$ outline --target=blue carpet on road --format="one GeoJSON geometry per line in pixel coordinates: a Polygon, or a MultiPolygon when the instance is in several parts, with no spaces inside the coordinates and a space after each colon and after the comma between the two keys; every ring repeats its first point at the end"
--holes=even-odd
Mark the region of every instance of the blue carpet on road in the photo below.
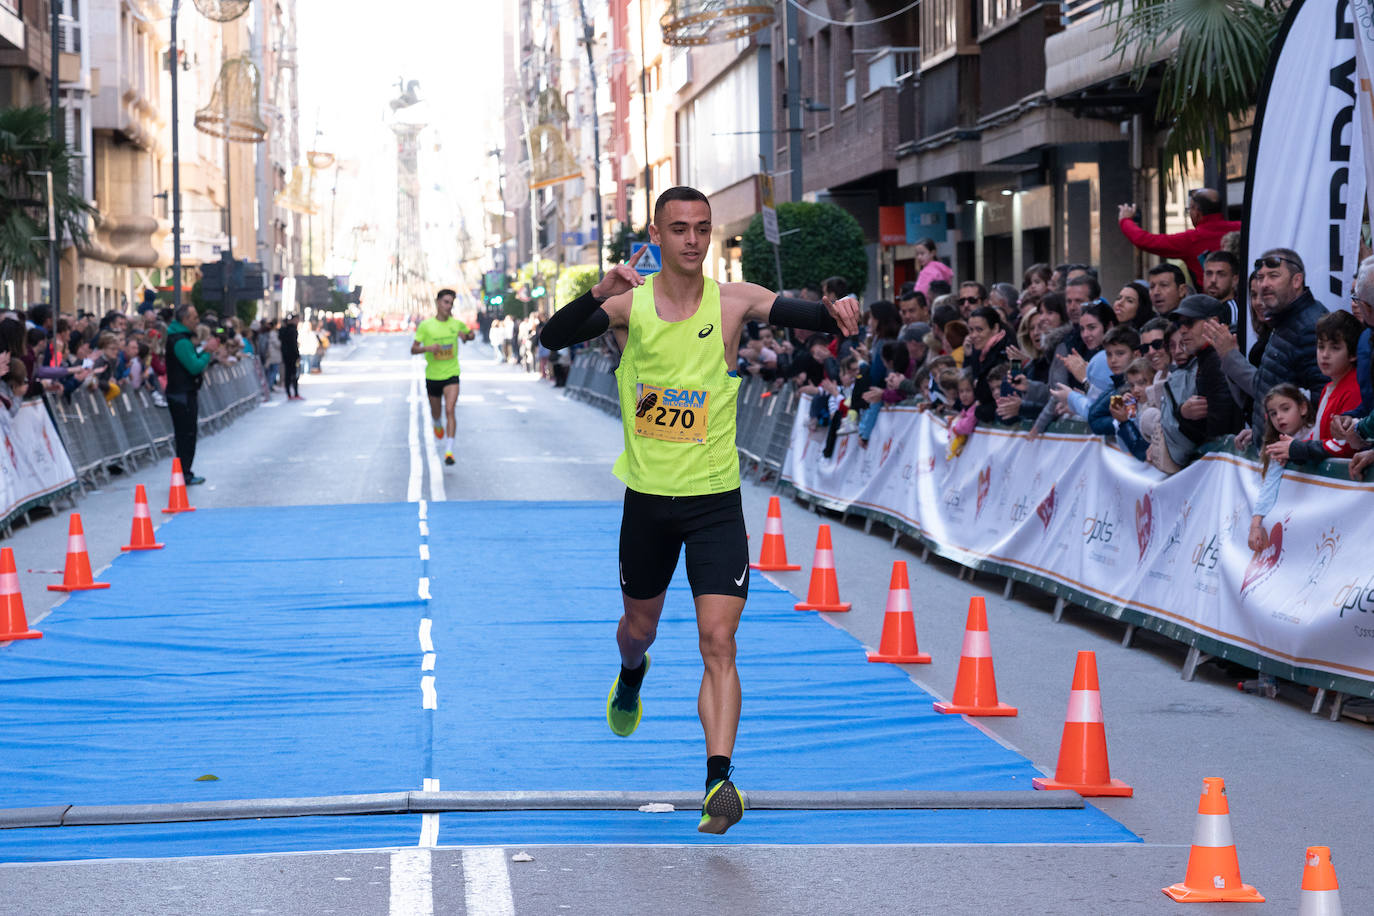
{"type": "MultiPolygon", "coordinates": [[[[443,790],[696,790],[703,774],[704,749],[695,704],[701,669],[689,591],[681,568],[670,593],[645,689],[645,722],[629,741],[612,737],[604,722],[605,695],[616,669],[618,503],[430,503],[428,538],[422,538],[415,504],[204,511],[178,517],[158,532],[166,550],[120,557],[102,577],[112,589],[76,594],[41,624],[47,637],[0,650],[0,808],[70,803],[118,804],[405,791],[437,777],[443,790]],[[435,711],[421,710],[419,623],[427,615],[433,619],[435,711]],[[429,576],[432,601],[417,598],[421,576],[429,576]]],[[[868,664],[853,638],[811,615],[792,611],[793,598],[755,574],[738,650],[746,703],[735,756],[737,780],[747,789],[1030,789],[1034,768],[960,718],[936,715],[924,694],[898,668],[868,664]]],[[[723,839],[697,834],[694,814],[546,813],[443,815],[439,844],[634,843],[1118,843],[1139,839],[1093,807],[1075,811],[854,812],[752,812],[723,839]]],[[[0,831],[0,861],[365,848],[416,843],[419,818],[406,816],[0,831]]]]}

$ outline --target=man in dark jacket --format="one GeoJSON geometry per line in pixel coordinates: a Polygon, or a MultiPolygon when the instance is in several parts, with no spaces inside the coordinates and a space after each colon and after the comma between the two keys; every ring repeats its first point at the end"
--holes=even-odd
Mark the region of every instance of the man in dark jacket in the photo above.
{"type": "Polygon", "coordinates": [[[301,400],[298,381],[300,357],[297,316],[289,313],[284,320],[278,333],[282,356],[282,366],[284,378],[284,388],[288,400],[301,400]]]}
{"type": "Polygon", "coordinates": [[[1259,309],[1272,329],[1254,377],[1254,404],[1251,421],[1255,442],[1262,442],[1265,426],[1264,397],[1273,386],[1285,382],[1292,383],[1317,395],[1329,379],[1318,369],[1316,361],[1316,322],[1329,310],[1315,299],[1305,283],[1305,267],[1299,255],[1290,249],[1274,248],[1265,252],[1254,264],[1260,285],[1259,309]]]}
{"type": "Polygon", "coordinates": [[[1195,394],[1179,405],[1179,429],[1197,445],[1237,432],[1243,427],[1245,418],[1227,383],[1220,356],[1196,325],[1212,318],[1223,323],[1230,321],[1230,310],[1226,304],[1206,294],[1196,294],[1185,298],[1171,316],[1179,322],[1179,333],[1196,363],[1196,379],[1195,394]]]}
{"type": "Polygon", "coordinates": [[[167,370],[166,399],[174,430],[175,452],[187,485],[205,483],[205,478],[193,474],[192,467],[195,455],[198,424],[198,397],[205,371],[221,348],[219,342],[213,335],[206,339],[204,351],[197,351],[193,330],[200,320],[194,305],[184,304],[175,310],[172,322],[168,325],[165,362],[167,370]]]}

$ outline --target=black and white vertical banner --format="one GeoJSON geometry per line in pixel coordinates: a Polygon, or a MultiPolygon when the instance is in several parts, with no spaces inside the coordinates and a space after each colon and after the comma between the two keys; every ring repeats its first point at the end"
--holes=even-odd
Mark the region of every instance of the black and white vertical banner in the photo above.
{"type": "Polygon", "coordinates": [[[1368,70],[1357,61],[1357,46],[1374,51],[1373,0],[1295,0],[1280,30],[1266,83],[1259,96],[1253,133],[1244,222],[1248,263],[1269,247],[1288,247],[1298,252],[1307,266],[1307,283],[1318,300],[1330,308],[1347,308],[1358,257],[1367,186],[1367,145],[1374,141],[1374,126],[1368,70]]]}

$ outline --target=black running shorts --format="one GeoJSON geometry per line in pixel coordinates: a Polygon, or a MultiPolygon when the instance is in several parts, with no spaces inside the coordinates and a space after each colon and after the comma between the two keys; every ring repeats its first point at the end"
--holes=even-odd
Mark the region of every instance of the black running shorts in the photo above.
{"type": "Polygon", "coordinates": [[[739,489],[704,496],[672,497],[646,494],[626,488],[619,551],[622,592],[633,599],[651,599],[664,592],[674,574],[682,547],[686,546],[686,567],[693,596],[715,594],[746,598],[749,581],[748,545],[739,489]]]}
{"type": "Polygon", "coordinates": [[[426,378],[425,381],[427,393],[429,397],[436,398],[442,397],[445,388],[451,385],[457,387],[460,382],[460,377],[457,375],[444,379],[437,380],[426,378]]]}

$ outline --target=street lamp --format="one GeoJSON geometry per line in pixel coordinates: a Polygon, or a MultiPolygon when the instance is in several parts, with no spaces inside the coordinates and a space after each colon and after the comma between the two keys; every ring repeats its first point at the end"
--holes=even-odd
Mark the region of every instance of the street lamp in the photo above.
{"type": "MultiPolygon", "coordinates": [[[[178,22],[181,0],[172,0],[170,15],[171,67],[171,99],[172,163],[173,299],[174,307],[180,307],[182,303],[181,221],[180,169],[179,150],[179,70],[177,58],[178,40],[178,22]]],[[[245,13],[251,4],[251,0],[193,0],[194,5],[207,18],[222,23],[234,20],[245,13]]]]}

